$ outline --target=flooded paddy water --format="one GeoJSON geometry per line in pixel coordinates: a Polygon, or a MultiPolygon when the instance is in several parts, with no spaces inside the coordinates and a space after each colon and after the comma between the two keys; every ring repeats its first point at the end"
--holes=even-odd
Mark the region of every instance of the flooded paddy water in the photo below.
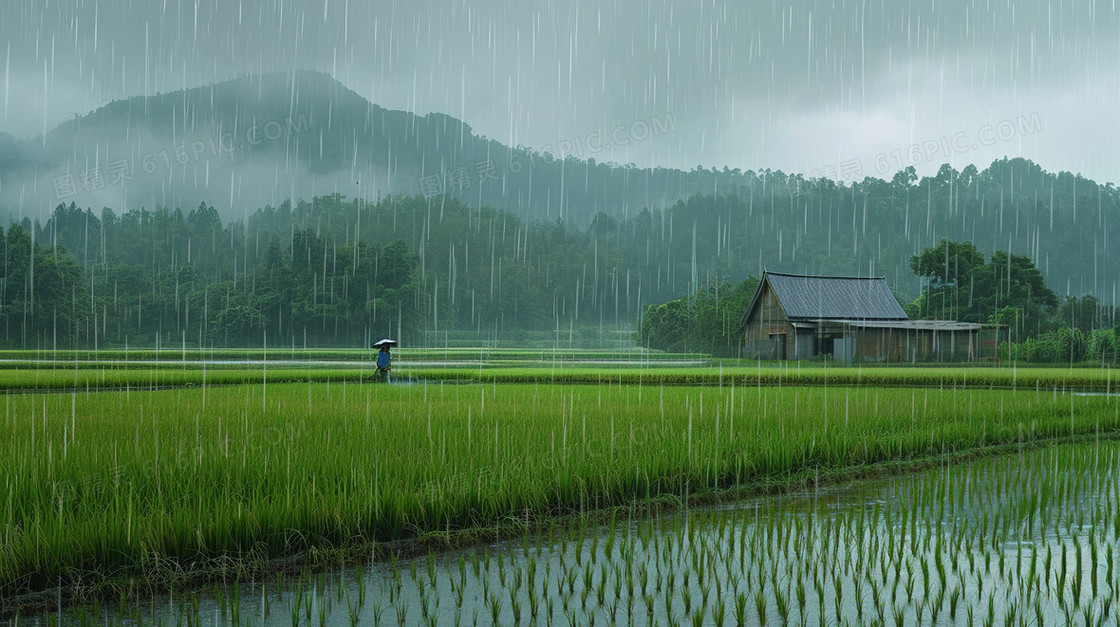
{"type": "MultiPolygon", "coordinates": [[[[585,519],[563,521],[504,542],[323,573],[165,595],[123,608],[115,604],[63,610],[62,622],[89,623],[388,625],[559,624],[776,624],[817,625],[907,624],[970,625],[1112,624],[1116,621],[1117,539],[1120,534],[1120,442],[1084,441],[1034,448],[916,473],[649,517],[618,510],[608,524],[589,526],[585,519]]],[[[58,615],[19,621],[23,624],[46,624],[58,615]]]]}

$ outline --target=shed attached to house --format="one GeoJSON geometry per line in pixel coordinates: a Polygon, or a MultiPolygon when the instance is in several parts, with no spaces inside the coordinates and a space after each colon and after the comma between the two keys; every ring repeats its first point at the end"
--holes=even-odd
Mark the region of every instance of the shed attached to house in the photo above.
{"type": "Polygon", "coordinates": [[[858,362],[970,361],[994,356],[994,341],[982,341],[982,329],[980,324],[932,320],[910,320],[889,289],[884,277],[847,277],[817,276],[764,272],[755,296],[741,320],[740,329],[743,357],[773,360],[807,359],[824,354],[844,363],[858,362]]]}

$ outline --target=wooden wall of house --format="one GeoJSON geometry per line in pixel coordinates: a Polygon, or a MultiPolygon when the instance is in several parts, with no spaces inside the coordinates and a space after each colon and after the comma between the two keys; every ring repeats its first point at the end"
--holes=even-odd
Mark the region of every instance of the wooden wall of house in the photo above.
{"type": "Polygon", "coordinates": [[[978,345],[976,359],[982,361],[995,361],[999,359],[999,343],[1008,340],[1008,329],[1005,327],[998,327],[992,328],[981,328],[978,334],[978,345]]]}
{"type": "Polygon", "coordinates": [[[787,359],[794,345],[793,330],[784,311],[768,284],[763,284],[763,289],[758,306],[746,323],[742,337],[744,358],[761,359],[778,359],[779,344],[783,342],[787,359]],[[777,335],[784,335],[784,340],[775,339],[777,335]]]}
{"type": "Polygon", "coordinates": [[[856,337],[855,358],[860,361],[869,362],[900,362],[900,356],[905,340],[904,334],[901,330],[886,328],[861,328],[854,331],[856,337]]]}
{"type": "Polygon", "coordinates": [[[818,344],[816,335],[812,330],[802,329],[797,329],[795,333],[791,336],[795,338],[793,350],[786,356],[793,359],[809,359],[818,354],[818,344]]]}
{"type": "Polygon", "coordinates": [[[964,362],[977,360],[980,356],[979,335],[974,331],[935,331],[926,329],[861,328],[854,331],[856,338],[855,360],[863,362],[903,363],[910,362],[964,362]]]}

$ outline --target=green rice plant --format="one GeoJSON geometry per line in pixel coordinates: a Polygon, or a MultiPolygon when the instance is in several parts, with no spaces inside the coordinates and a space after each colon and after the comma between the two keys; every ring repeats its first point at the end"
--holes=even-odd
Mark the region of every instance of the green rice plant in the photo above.
{"type": "Polygon", "coordinates": [[[619,601],[618,599],[614,599],[606,606],[608,615],[610,620],[610,624],[617,624],[619,601]]]}
{"type": "Polygon", "coordinates": [[[491,580],[489,576],[481,578],[482,588],[481,594],[484,599],[489,598],[490,594],[491,580]]]}
{"type": "MultiPolygon", "coordinates": [[[[1110,540],[1106,545],[1105,559],[1106,571],[1105,580],[1112,594],[1116,594],[1116,588],[1114,576],[1114,567],[1115,559],[1113,551],[1113,544],[1110,540]]],[[[1117,516],[1110,511],[1110,515],[1116,520],[1120,520],[1120,516],[1117,516]]]]}
{"type": "Polygon", "coordinates": [[[726,605],[721,601],[714,604],[711,611],[713,622],[718,626],[726,625],[727,612],[726,605]]]}
{"type": "Polygon", "coordinates": [[[1084,625],[1094,625],[1101,624],[1099,620],[1095,619],[1095,613],[1092,605],[1088,604],[1082,608],[1082,614],[1084,625]]]}
{"type": "Polygon", "coordinates": [[[778,615],[781,620],[783,625],[788,624],[790,609],[789,600],[787,594],[775,585],[774,597],[778,615]]]}
{"type": "Polygon", "coordinates": [[[703,607],[698,607],[691,615],[691,620],[693,627],[702,627],[704,624],[705,613],[703,607]]]}
{"type": "Polygon", "coordinates": [[[597,604],[601,607],[605,604],[606,600],[607,575],[605,565],[604,565],[599,578],[595,586],[595,591],[597,604]]]}
{"type": "Polygon", "coordinates": [[[863,620],[863,612],[864,598],[862,586],[862,580],[856,577],[853,584],[854,588],[854,600],[858,619],[863,620]]]}
{"type": "Polygon", "coordinates": [[[494,593],[494,594],[486,598],[488,608],[490,609],[492,624],[498,624],[502,607],[502,599],[500,594],[494,593]]]}
{"type": "Polygon", "coordinates": [[[594,577],[595,571],[590,568],[583,569],[582,580],[582,589],[587,593],[589,593],[595,589],[594,583],[595,583],[594,577]]]}
{"type": "Polygon", "coordinates": [[[895,606],[893,609],[894,624],[898,627],[907,624],[905,614],[905,607],[901,606],[895,606]]]}
{"type": "Polygon", "coordinates": [[[420,599],[421,618],[426,621],[433,615],[438,605],[437,597],[434,597],[430,590],[421,590],[420,599]]]}
{"type": "Polygon", "coordinates": [[[1049,573],[1052,573],[1053,555],[1052,547],[1048,545],[1047,550],[1047,555],[1045,561],[1045,565],[1043,569],[1043,573],[1047,573],[1047,577],[1045,582],[1047,591],[1049,588],[1049,573]]]}
{"type": "Polygon", "coordinates": [[[528,597],[530,608],[530,619],[534,622],[536,622],[539,616],[539,611],[540,597],[536,594],[535,590],[530,590],[528,597]]]}
{"type": "Polygon", "coordinates": [[[1010,601],[1007,606],[1004,613],[1003,622],[1004,625],[1015,625],[1018,615],[1018,608],[1015,601],[1010,601]]]}
{"type": "Polygon", "coordinates": [[[834,594],[833,599],[835,616],[838,623],[840,622],[842,615],[842,608],[844,599],[842,583],[840,577],[834,577],[834,594]]]}
{"type": "Polygon", "coordinates": [[[572,595],[571,593],[561,595],[561,603],[562,611],[566,614],[568,613],[570,602],[572,595]]]}
{"type": "Polygon", "coordinates": [[[1058,602],[1064,608],[1066,601],[1065,595],[1066,591],[1067,569],[1067,562],[1065,558],[1065,545],[1063,544],[1063,557],[1059,571],[1055,591],[1058,602]]]}
{"type": "Polygon", "coordinates": [[[945,602],[945,594],[946,590],[943,584],[939,588],[930,605],[931,622],[937,623],[937,618],[945,602]]]}
{"type": "Polygon", "coordinates": [[[741,625],[746,624],[747,606],[748,599],[746,595],[742,593],[737,593],[734,602],[734,619],[737,625],[741,625]]]}
{"type": "Polygon", "coordinates": [[[870,583],[871,593],[871,598],[874,610],[878,620],[881,624],[885,624],[885,604],[882,598],[882,591],[876,581],[872,580],[870,583]]]}
{"type": "Polygon", "coordinates": [[[755,596],[755,607],[759,625],[764,626],[767,624],[767,606],[766,599],[762,592],[758,592],[755,596]]]}

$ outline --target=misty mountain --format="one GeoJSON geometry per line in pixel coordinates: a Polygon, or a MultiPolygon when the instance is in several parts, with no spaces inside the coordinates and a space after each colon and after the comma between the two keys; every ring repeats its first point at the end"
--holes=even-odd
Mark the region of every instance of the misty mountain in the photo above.
{"type": "Polygon", "coordinates": [[[192,207],[209,201],[227,218],[245,215],[262,206],[333,193],[372,198],[393,194],[453,197],[470,206],[492,206],[529,219],[564,220],[583,226],[598,211],[623,214],[648,207],[659,208],[696,193],[718,191],[719,182],[709,173],[600,164],[590,157],[611,143],[635,142],[673,130],[673,117],[637,121],[604,134],[559,141],[546,153],[511,147],[475,134],[467,123],[436,112],[423,116],[385,109],[363,98],[326,74],[306,70],[246,77],[199,88],[118,101],[59,125],[44,137],[20,141],[0,136],[0,196],[12,217],[44,216],[59,203],[116,208],[192,207]]]}
{"type": "MultiPolygon", "coordinates": [[[[378,107],[321,72],[296,72],[244,78],[207,87],[117,102],[63,124],[36,141],[0,136],[0,209],[17,221],[29,214],[42,222],[24,224],[38,242],[62,245],[86,268],[141,265],[150,278],[190,261],[210,283],[249,276],[274,237],[288,256],[294,254],[294,232],[310,230],[332,249],[359,241],[386,245],[400,238],[421,257],[419,290],[431,305],[424,315],[435,328],[475,328],[485,312],[502,312],[505,327],[535,329],[557,324],[632,323],[643,305],[677,298],[721,277],[736,280],[767,270],[822,274],[885,275],[898,296],[912,300],[923,286],[908,266],[909,257],[943,239],[974,242],[985,254],[1000,250],[1032,257],[1059,296],[1093,293],[1106,303],[1116,303],[1117,281],[1111,256],[1120,244],[1114,224],[1120,212],[1120,189],[1066,172],[1053,173],[1026,159],[999,159],[984,169],[942,167],[936,175],[919,178],[911,166],[886,179],[867,177],[851,184],[772,171],[638,169],[569,156],[561,160],[477,136],[468,125],[442,113],[423,116],[378,107]],[[512,302],[501,278],[517,266],[525,296],[512,302]],[[172,225],[204,213],[207,227],[198,233],[172,225]],[[167,221],[165,237],[157,238],[144,230],[167,221]],[[230,249],[217,255],[217,238],[228,238],[230,249]],[[203,239],[216,256],[195,254],[203,239]]],[[[653,133],[666,119],[630,129],[653,133]]]]}

